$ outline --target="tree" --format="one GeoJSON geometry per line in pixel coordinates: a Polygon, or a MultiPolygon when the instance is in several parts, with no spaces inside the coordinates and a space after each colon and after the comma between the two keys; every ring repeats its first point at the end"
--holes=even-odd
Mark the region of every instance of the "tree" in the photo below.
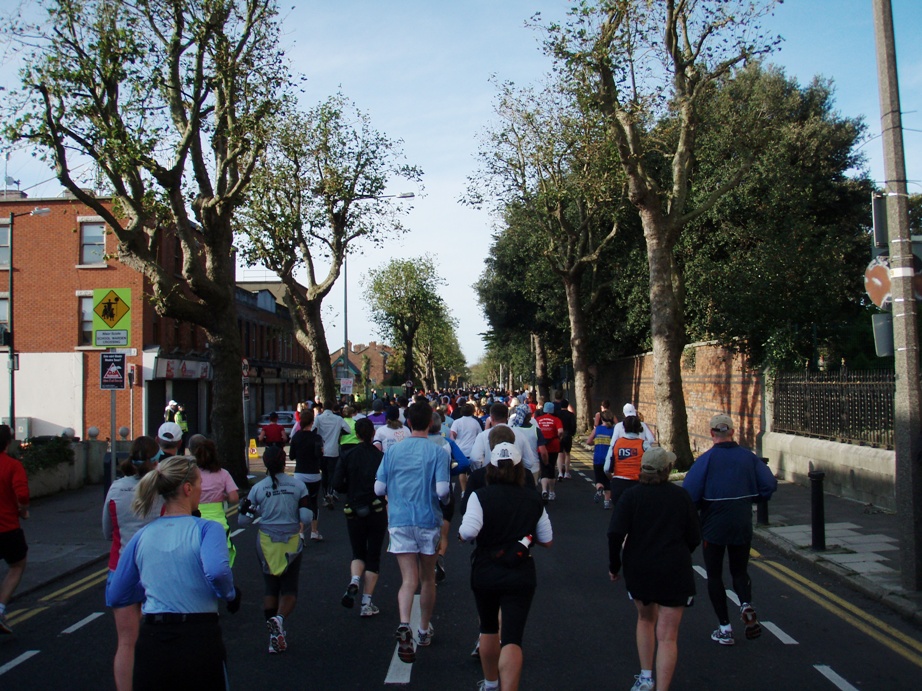
{"type": "Polygon", "coordinates": [[[4,132],[9,138],[31,142],[54,166],[58,179],[75,197],[102,217],[118,238],[118,260],[143,274],[150,283],[155,308],[160,314],[205,328],[214,366],[212,425],[221,452],[239,483],[246,478],[240,367],[242,352],[236,313],[232,216],[249,184],[255,161],[267,142],[266,120],[282,105],[288,74],[279,48],[275,4],[270,0],[138,0],[124,3],[107,0],[59,0],[48,3],[48,25],[21,30],[21,35],[40,36],[22,71],[23,92],[10,104],[19,111],[4,132]],[[87,159],[108,187],[114,204],[83,190],[80,175],[87,159]],[[182,270],[177,274],[172,259],[160,256],[164,229],[174,232],[181,246],[182,270]]]}
{"type": "Polygon", "coordinates": [[[405,230],[398,217],[405,210],[381,197],[394,177],[418,183],[422,173],[416,168],[401,163],[400,143],[372,129],[370,118],[339,93],[304,114],[292,110],[272,122],[273,138],[257,164],[246,204],[235,225],[244,239],[244,254],[249,264],[263,264],[278,275],[284,286],[283,300],[290,311],[298,340],[311,354],[316,396],[325,402],[336,398],[335,381],[321,313],[322,303],[340,274],[348,252],[360,242],[382,243],[386,238],[405,230]],[[302,269],[306,275],[306,287],[297,282],[302,269]]]}
{"type": "Polygon", "coordinates": [[[466,371],[466,362],[456,335],[457,321],[447,313],[447,308],[443,306],[442,313],[425,321],[421,326],[416,338],[417,362],[417,373],[428,391],[439,390],[440,384],[447,381],[452,375],[456,378],[466,371]]]}
{"type": "Polygon", "coordinates": [[[803,88],[779,69],[753,64],[731,79],[720,79],[701,111],[703,126],[696,155],[697,176],[706,190],[721,173],[722,161],[743,145],[758,121],[766,142],[743,181],[686,228],[677,246],[677,259],[686,279],[688,332],[696,339],[717,339],[727,347],[747,353],[755,365],[779,368],[817,360],[817,348],[827,339],[826,359],[837,363],[846,353],[841,335],[845,326],[864,323],[860,277],[868,261],[871,182],[862,171],[863,160],[856,148],[865,130],[860,120],[842,117],[833,110],[832,85],[817,79],[803,88]],[[856,178],[849,177],[850,171],[859,171],[856,178]]]}
{"type": "Polygon", "coordinates": [[[580,429],[589,429],[591,407],[586,315],[598,293],[590,294],[585,290],[584,277],[595,270],[602,255],[617,234],[617,213],[622,185],[616,153],[607,143],[603,117],[564,82],[557,81],[540,91],[516,88],[510,84],[501,85],[497,109],[501,122],[490,131],[480,153],[482,171],[471,179],[469,199],[477,203],[486,195],[491,195],[500,208],[513,204],[539,238],[539,253],[548,268],[564,286],[570,332],[570,353],[574,371],[577,424],[580,429]]]}
{"type": "Polygon", "coordinates": [[[571,11],[568,25],[549,25],[546,48],[602,114],[611,140],[619,154],[630,202],[636,207],[643,224],[649,270],[650,314],[659,441],[678,455],[680,466],[692,462],[681,373],[681,356],[685,342],[684,289],[674,253],[680,234],[689,223],[712,208],[723,195],[738,184],[751,166],[750,151],[737,152],[723,163],[722,172],[713,187],[694,199],[690,198],[702,103],[710,96],[712,84],[770,49],[772,42],[758,32],[757,20],[771,8],[774,1],[726,0],[663,0],[659,3],[648,0],[584,0],[571,11]],[[654,126],[668,117],[670,128],[654,126]]]}
{"type": "Polygon", "coordinates": [[[408,382],[415,379],[415,348],[417,335],[424,323],[442,318],[445,310],[444,303],[436,291],[445,281],[440,276],[432,258],[425,255],[414,259],[393,259],[381,268],[370,271],[363,281],[367,300],[372,312],[372,319],[377,325],[382,336],[398,345],[403,355],[403,375],[408,382]]]}

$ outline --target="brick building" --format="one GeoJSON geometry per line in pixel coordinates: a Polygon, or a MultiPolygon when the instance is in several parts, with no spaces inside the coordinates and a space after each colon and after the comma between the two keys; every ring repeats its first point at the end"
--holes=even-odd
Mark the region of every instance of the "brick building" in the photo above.
{"type": "Polygon", "coordinates": [[[395,353],[390,346],[379,344],[375,341],[365,344],[354,345],[349,340],[347,357],[349,366],[348,373],[344,370],[343,351],[342,347],[331,353],[331,360],[334,370],[334,378],[338,380],[342,378],[354,378],[356,393],[362,393],[365,385],[362,376],[363,357],[368,357],[370,365],[368,388],[381,388],[393,372],[387,368],[388,359],[395,353]]]}
{"type": "MultiPolygon", "coordinates": [[[[100,390],[100,352],[106,350],[92,345],[94,290],[104,288],[131,289],[129,344],[124,350],[128,367],[134,374],[134,387],[116,392],[116,427],[127,426],[133,436],[156,433],[167,401],[174,398],[184,404],[190,430],[208,433],[213,375],[205,333],[195,325],[157,316],[148,298],[151,286],[141,274],[108,257],[116,253],[116,238],[93,211],[70,196],[32,200],[17,191],[0,196],[0,328],[11,327],[18,366],[7,386],[0,384],[0,415],[9,417],[10,393],[14,388],[17,438],[59,433],[68,426],[84,437],[91,426],[100,427],[105,438],[110,428],[110,392],[100,390]],[[35,209],[47,210],[44,215],[29,215],[35,209]]],[[[251,366],[250,400],[246,415],[252,423],[263,411],[284,407],[311,395],[309,356],[293,339],[289,314],[269,291],[252,291],[243,286],[237,292],[238,319],[244,354],[251,366]]],[[[178,242],[172,234],[164,232],[159,250],[164,266],[181,266],[178,242]]],[[[10,346],[0,346],[0,372],[8,370],[10,346]]]]}

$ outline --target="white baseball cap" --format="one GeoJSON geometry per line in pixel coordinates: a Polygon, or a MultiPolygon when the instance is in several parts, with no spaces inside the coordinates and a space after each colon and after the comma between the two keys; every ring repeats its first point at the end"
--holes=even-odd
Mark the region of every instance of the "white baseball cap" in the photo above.
{"type": "Polygon", "coordinates": [[[501,442],[494,447],[491,452],[490,463],[495,466],[499,466],[499,461],[506,459],[511,459],[514,465],[521,463],[522,459],[521,451],[513,444],[508,442],[501,442]]]}
{"type": "Polygon", "coordinates": [[[633,404],[629,403],[626,403],[623,408],[623,413],[625,417],[632,416],[637,416],[637,411],[633,404]]]}
{"type": "Polygon", "coordinates": [[[160,427],[158,431],[158,438],[166,442],[175,443],[179,443],[182,438],[182,431],[178,424],[174,422],[165,422],[160,427]]]}

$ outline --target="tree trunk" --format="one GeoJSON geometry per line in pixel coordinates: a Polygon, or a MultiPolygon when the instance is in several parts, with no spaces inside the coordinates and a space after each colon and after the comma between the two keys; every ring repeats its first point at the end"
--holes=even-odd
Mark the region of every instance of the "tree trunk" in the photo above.
{"type": "MultiPolygon", "coordinates": [[[[330,404],[337,400],[335,383],[329,349],[327,344],[321,316],[322,298],[318,297],[312,300],[306,300],[299,308],[302,318],[298,320],[303,326],[303,331],[296,328],[296,336],[303,347],[307,349],[311,356],[311,368],[314,381],[314,391],[315,399],[330,404]]],[[[348,355],[344,353],[344,359],[348,355]]]]}
{"type": "Polygon", "coordinates": [[[677,455],[676,468],[687,469],[693,460],[688,431],[688,422],[681,375],[681,358],[685,341],[684,318],[681,293],[682,283],[674,260],[673,245],[668,239],[671,234],[664,219],[657,213],[641,209],[641,215],[646,240],[650,279],[651,330],[653,345],[654,375],[654,390],[657,409],[657,437],[660,444],[677,455]]]}
{"type": "Polygon", "coordinates": [[[535,350],[535,374],[537,391],[539,400],[550,400],[550,378],[548,373],[547,358],[547,354],[543,339],[538,333],[532,333],[532,337],[535,350]]]}
{"type": "Polygon", "coordinates": [[[221,309],[211,329],[206,333],[212,355],[213,372],[211,428],[214,432],[215,442],[228,471],[239,487],[248,487],[246,464],[246,436],[243,419],[242,384],[242,345],[238,326],[236,308],[221,309]]]}
{"type": "Polygon", "coordinates": [[[579,279],[575,279],[565,276],[564,280],[571,334],[570,342],[572,363],[574,371],[575,400],[572,402],[576,408],[577,430],[582,431],[589,429],[591,404],[590,391],[590,378],[585,353],[585,322],[583,310],[580,300],[579,279]]]}

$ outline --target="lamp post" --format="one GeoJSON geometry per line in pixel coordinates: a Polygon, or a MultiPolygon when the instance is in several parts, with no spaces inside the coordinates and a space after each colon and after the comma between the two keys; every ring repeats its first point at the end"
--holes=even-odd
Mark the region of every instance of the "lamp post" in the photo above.
{"type": "MultiPolygon", "coordinates": [[[[347,247],[343,246],[343,268],[344,306],[343,325],[344,329],[343,362],[343,378],[347,377],[349,369],[349,365],[348,354],[349,350],[348,333],[348,285],[347,262],[347,247]]],[[[415,198],[415,193],[411,192],[405,192],[393,195],[372,195],[358,196],[353,199],[356,201],[370,199],[384,199],[389,198],[406,199],[415,198]]]]}
{"type": "Polygon", "coordinates": [[[8,308],[6,334],[5,340],[8,347],[9,397],[9,413],[10,425],[14,439],[16,435],[15,404],[15,372],[18,367],[18,357],[15,351],[13,337],[13,319],[14,315],[13,302],[13,255],[14,219],[23,216],[44,216],[49,214],[51,210],[47,207],[36,207],[31,212],[9,213],[8,232],[9,262],[8,267],[8,308]]]}

